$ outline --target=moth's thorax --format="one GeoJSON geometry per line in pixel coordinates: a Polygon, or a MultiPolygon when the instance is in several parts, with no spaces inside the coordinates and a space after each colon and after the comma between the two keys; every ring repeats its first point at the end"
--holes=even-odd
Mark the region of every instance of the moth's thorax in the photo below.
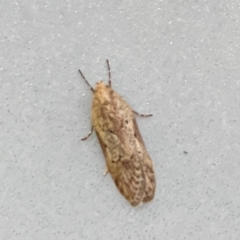
{"type": "Polygon", "coordinates": [[[98,101],[100,104],[109,103],[111,100],[111,95],[112,89],[102,81],[98,82],[97,82],[95,91],[94,95],[94,99],[98,101]]]}

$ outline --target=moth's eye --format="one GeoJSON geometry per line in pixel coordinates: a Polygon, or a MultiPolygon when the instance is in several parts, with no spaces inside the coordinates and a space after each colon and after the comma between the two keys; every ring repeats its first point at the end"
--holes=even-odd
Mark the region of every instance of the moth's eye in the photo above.
{"type": "Polygon", "coordinates": [[[128,124],[128,120],[125,120],[125,123],[128,124]]]}

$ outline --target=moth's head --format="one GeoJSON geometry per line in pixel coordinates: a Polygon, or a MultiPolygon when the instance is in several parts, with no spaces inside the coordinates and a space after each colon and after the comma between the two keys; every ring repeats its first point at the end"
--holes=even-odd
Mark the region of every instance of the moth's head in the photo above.
{"type": "Polygon", "coordinates": [[[94,94],[94,98],[98,100],[102,104],[110,101],[111,95],[110,97],[112,89],[106,84],[102,81],[96,83],[96,86],[94,94]]]}
{"type": "Polygon", "coordinates": [[[96,91],[105,91],[110,88],[109,87],[109,86],[102,81],[100,81],[96,83],[96,91]]]}

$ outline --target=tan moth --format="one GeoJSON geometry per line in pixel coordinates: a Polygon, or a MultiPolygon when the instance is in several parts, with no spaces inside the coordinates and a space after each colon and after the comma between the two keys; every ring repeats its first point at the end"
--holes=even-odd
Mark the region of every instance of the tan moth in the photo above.
{"type": "Polygon", "coordinates": [[[109,80],[107,85],[102,81],[96,83],[96,89],[93,89],[79,69],[79,71],[82,77],[89,86],[93,94],[92,109],[91,113],[92,117],[92,125],[91,132],[84,138],[81,140],[86,140],[92,133],[95,129],[100,144],[105,157],[107,168],[106,173],[109,171],[117,187],[123,196],[134,206],[140,205],[141,203],[148,202],[153,199],[156,185],[152,161],[147,151],[136,122],[135,115],[147,117],[153,115],[142,115],[131,109],[127,102],[111,88],[111,73],[108,59],[107,61],[109,80]]]}

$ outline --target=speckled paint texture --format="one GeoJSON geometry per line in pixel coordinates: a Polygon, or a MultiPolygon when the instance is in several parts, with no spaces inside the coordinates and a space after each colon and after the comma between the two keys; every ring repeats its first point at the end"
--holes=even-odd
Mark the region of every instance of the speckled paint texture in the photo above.
{"type": "Polygon", "coordinates": [[[240,84],[240,4],[238,0],[226,1],[146,1],[140,0],[126,1],[82,1],[68,0],[36,1],[24,0],[20,1],[2,1],[0,9],[0,50],[0,150],[0,235],[2,240],[65,240],[128,239],[200,240],[204,239],[239,240],[240,234],[240,84]],[[79,140],[91,130],[90,113],[92,95],[88,87],[79,77],[78,68],[86,73],[88,81],[94,86],[96,81],[109,79],[105,63],[107,57],[111,63],[112,75],[112,86],[136,111],[155,115],[146,123],[146,119],[138,118],[138,124],[150,155],[153,160],[157,181],[157,186],[154,201],[137,208],[133,208],[120,196],[109,174],[104,178],[105,161],[94,133],[84,144],[79,140]]]}

